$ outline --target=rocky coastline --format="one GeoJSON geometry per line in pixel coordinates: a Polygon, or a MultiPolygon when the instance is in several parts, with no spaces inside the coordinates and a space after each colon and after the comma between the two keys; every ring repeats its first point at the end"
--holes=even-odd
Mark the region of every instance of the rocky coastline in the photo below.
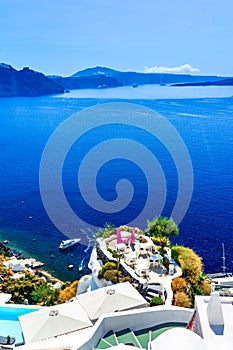
{"type": "Polygon", "coordinates": [[[40,277],[44,277],[47,282],[54,284],[59,283],[61,286],[64,282],[53,276],[47,271],[43,269],[44,263],[37,260],[33,258],[27,258],[21,253],[11,249],[8,245],[9,241],[0,241],[0,255],[3,256],[5,261],[9,261],[9,266],[13,266],[9,268],[13,273],[21,272],[25,270],[27,270],[31,273],[35,274],[35,276],[40,277]],[[18,261],[18,263],[17,268],[14,269],[13,265],[14,264],[10,262],[13,261],[15,266],[18,261]],[[22,268],[25,267],[25,269],[22,268]],[[20,267],[21,264],[21,269],[20,267]]]}

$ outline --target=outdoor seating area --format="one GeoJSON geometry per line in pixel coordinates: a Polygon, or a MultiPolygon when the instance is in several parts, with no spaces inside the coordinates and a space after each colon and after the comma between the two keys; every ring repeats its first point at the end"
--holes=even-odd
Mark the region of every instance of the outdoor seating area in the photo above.
{"type": "Polygon", "coordinates": [[[111,260],[111,254],[106,250],[109,248],[116,251],[121,257],[120,262],[123,267],[133,276],[137,279],[143,279],[146,281],[154,282],[156,271],[157,268],[160,272],[165,270],[163,264],[163,258],[157,249],[157,246],[153,242],[150,237],[136,232],[134,227],[131,232],[126,231],[122,231],[117,229],[115,234],[110,237],[106,239],[100,239],[100,247],[111,260]]]}
{"type": "MultiPolygon", "coordinates": [[[[165,254],[162,255],[157,245],[153,243],[152,239],[148,236],[132,228],[131,230],[121,229],[123,230],[117,229],[110,237],[106,238],[101,237],[97,239],[97,249],[103,262],[110,261],[113,259],[112,253],[107,248],[117,252],[120,258],[119,262],[124,276],[130,275],[132,285],[144,296],[148,302],[154,295],[158,295],[166,302],[167,289],[171,290],[170,286],[171,282],[171,277],[182,274],[179,269],[178,273],[172,263],[171,253],[170,249],[166,247],[165,250],[165,254]],[[148,287],[155,284],[159,286],[159,292],[158,290],[150,295],[147,295],[148,287]],[[170,262],[169,266],[165,267],[163,263],[165,256],[170,262]]],[[[168,300],[169,305],[171,303],[172,295],[168,300]]]]}

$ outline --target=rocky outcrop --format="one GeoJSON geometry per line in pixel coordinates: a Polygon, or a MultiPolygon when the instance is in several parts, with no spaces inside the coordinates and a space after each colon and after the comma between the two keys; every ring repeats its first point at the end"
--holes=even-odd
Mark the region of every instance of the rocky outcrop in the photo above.
{"type": "Polygon", "coordinates": [[[0,64],[0,97],[25,96],[39,96],[46,95],[63,93],[65,88],[47,77],[43,74],[32,70],[27,67],[23,68],[22,70],[18,71],[11,66],[4,64],[0,64]]]}

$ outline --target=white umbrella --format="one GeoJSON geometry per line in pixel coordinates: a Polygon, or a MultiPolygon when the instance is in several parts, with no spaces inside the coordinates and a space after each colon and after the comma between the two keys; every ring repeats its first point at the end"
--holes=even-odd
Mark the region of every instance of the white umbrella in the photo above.
{"type": "Polygon", "coordinates": [[[19,317],[19,319],[23,333],[25,343],[29,343],[60,335],[77,330],[87,327],[92,326],[92,323],[88,317],[87,313],[83,308],[76,300],[72,302],[63,304],[50,307],[46,307],[38,311],[33,312],[19,317]]]}
{"type": "Polygon", "coordinates": [[[148,306],[148,304],[138,291],[128,282],[125,282],[91,291],[77,296],[77,299],[87,312],[91,320],[97,320],[101,315],[103,313],[119,311],[146,306],[148,306]]]}

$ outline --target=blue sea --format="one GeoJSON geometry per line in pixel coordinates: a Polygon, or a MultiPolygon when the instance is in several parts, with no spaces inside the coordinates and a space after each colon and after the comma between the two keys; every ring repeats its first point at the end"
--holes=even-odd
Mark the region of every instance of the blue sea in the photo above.
{"type": "MultiPolygon", "coordinates": [[[[143,229],[147,227],[146,222],[136,219],[144,205],[148,194],[147,179],[138,165],[120,158],[106,163],[99,171],[96,180],[99,195],[109,202],[116,199],[115,183],[123,178],[131,182],[134,192],[131,205],[117,215],[111,213],[101,214],[96,210],[91,210],[82,199],[77,183],[78,156],[77,147],[84,153],[110,137],[113,130],[115,139],[127,137],[129,130],[119,126],[115,130],[103,128],[87,134],[67,155],[62,176],[64,192],[68,202],[80,220],[80,225],[76,221],[77,236],[81,236],[81,243],[66,252],[60,252],[58,248],[60,241],[66,237],[51,221],[42,203],[39,185],[39,173],[41,158],[47,142],[52,134],[64,121],[75,113],[97,105],[119,102],[130,103],[149,108],[164,117],[176,130],[184,141],[191,158],[194,179],[192,199],[185,215],[179,226],[180,230],[179,236],[172,239],[173,243],[183,244],[193,249],[203,258],[205,273],[222,271],[222,242],[225,246],[227,271],[233,271],[233,234],[232,225],[233,203],[233,145],[232,141],[233,129],[233,87],[185,88],[178,88],[154,86],[145,86],[136,88],[129,87],[101,90],[75,90],[68,94],[33,98],[0,98],[0,106],[1,128],[0,135],[1,155],[0,160],[1,178],[0,205],[0,239],[9,241],[9,246],[27,256],[32,256],[45,263],[45,268],[61,280],[74,280],[89,272],[87,265],[93,242],[92,238],[97,229],[95,226],[102,226],[106,221],[118,225],[127,223],[134,219],[137,225],[143,229]],[[73,271],[66,268],[71,264],[75,265],[73,271]]],[[[162,215],[170,216],[178,193],[177,176],[174,162],[161,144],[154,144],[148,135],[141,133],[136,129],[130,131],[130,138],[142,143],[155,152],[166,177],[167,187],[167,195],[162,215]]],[[[153,207],[147,216],[153,217],[153,207]]],[[[82,121],[84,128],[87,121],[83,117],[82,121]]]]}

